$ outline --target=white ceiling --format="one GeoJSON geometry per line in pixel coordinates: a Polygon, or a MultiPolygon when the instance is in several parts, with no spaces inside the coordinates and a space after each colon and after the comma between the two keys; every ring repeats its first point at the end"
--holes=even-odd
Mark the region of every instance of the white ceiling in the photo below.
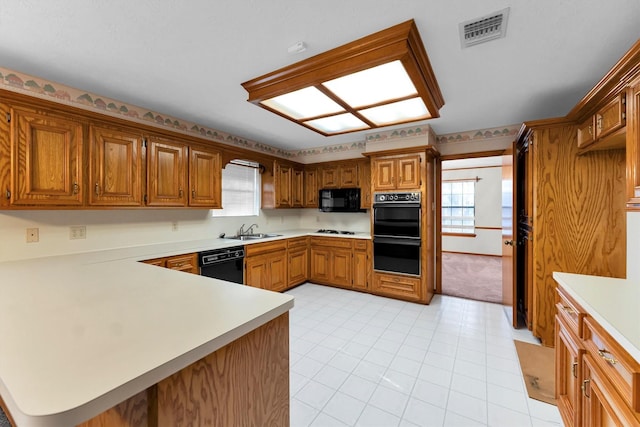
{"type": "Polygon", "coordinates": [[[75,0],[0,0],[0,66],[153,110],[290,151],[364,140],[364,132],[326,138],[246,102],[247,95],[240,83],[412,18],[416,21],[445,100],[440,117],[429,122],[437,134],[442,134],[503,126],[524,121],[565,115],[629,48],[640,36],[640,1],[636,0],[302,0],[123,0],[97,1],[75,0]],[[507,37],[461,50],[457,24],[494,12],[510,6],[507,37]],[[301,40],[309,47],[302,54],[289,55],[286,48],[301,40]]]}

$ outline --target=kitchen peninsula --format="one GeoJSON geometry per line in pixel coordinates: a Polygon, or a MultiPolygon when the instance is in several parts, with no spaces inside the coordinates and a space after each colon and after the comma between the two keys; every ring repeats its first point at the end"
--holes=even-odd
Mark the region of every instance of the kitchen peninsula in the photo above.
{"type": "Polygon", "coordinates": [[[220,240],[207,241],[161,244],[1,263],[0,334],[4,351],[0,353],[0,401],[17,426],[104,425],[201,425],[207,422],[216,425],[289,425],[289,327],[288,312],[294,305],[290,296],[156,267],[135,261],[218,245],[220,240]]]}

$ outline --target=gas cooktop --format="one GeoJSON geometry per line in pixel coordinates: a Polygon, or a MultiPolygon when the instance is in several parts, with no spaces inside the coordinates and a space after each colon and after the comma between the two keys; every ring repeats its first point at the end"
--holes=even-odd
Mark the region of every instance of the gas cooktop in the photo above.
{"type": "Polygon", "coordinates": [[[335,234],[354,235],[355,233],[356,232],[348,231],[343,231],[328,229],[321,229],[316,232],[318,233],[335,234]]]}

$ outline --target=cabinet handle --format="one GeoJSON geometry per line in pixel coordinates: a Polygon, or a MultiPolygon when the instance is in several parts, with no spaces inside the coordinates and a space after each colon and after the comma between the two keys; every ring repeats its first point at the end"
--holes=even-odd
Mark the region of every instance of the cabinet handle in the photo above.
{"type": "Polygon", "coordinates": [[[590,136],[593,136],[593,126],[591,125],[588,126],[588,131],[590,136]]]}
{"type": "Polygon", "coordinates": [[[196,196],[196,190],[194,189],[192,189],[192,197],[195,198],[196,196]]]}
{"type": "Polygon", "coordinates": [[[575,314],[575,312],[572,308],[567,306],[563,306],[562,309],[568,314],[575,314]]]}
{"type": "Polygon", "coordinates": [[[74,182],[73,185],[73,194],[78,194],[79,190],[79,186],[77,182],[74,182]]]}
{"type": "Polygon", "coordinates": [[[181,188],[179,188],[179,197],[182,198],[184,194],[183,189],[181,188]]]}
{"type": "Polygon", "coordinates": [[[590,379],[586,379],[584,380],[583,381],[581,387],[582,392],[585,397],[590,398],[590,395],[587,395],[587,386],[590,382],[590,379]]]}
{"type": "Polygon", "coordinates": [[[618,363],[618,361],[613,357],[612,353],[609,352],[605,349],[599,349],[598,351],[598,355],[607,362],[612,365],[614,365],[618,363]],[[611,355],[609,356],[606,355],[611,355]]]}
{"type": "Polygon", "coordinates": [[[597,119],[597,128],[600,132],[602,129],[602,116],[599,116],[597,119]]]}
{"type": "Polygon", "coordinates": [[[572,365],[572,374],[574,378],[577,378],[577,362],[573,362],[572,365]]]}
{"type": "Polygon", "coordinates": [[[97,182],[95,185],[95,195],[98,196],[99,196],[99,185],[97,182]]]}

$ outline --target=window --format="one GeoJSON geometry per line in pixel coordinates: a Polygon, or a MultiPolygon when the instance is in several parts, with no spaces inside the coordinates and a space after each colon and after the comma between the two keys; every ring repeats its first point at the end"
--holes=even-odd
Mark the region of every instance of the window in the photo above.
{"type": "Polygon", "coordinates": [[[442,181],[442,233],[458,233],[473,234],[475,225],[475,180],[442,181]]]}
{"type": "Polygon", "coordinates": [[[212,210],[212,216],[216,217],[233,216],[255,216],[259,215],[260,203],[260,176],[257,163],[235,160],[222,170],[222,203],[223,209],[216,209],[212,210]]]}

